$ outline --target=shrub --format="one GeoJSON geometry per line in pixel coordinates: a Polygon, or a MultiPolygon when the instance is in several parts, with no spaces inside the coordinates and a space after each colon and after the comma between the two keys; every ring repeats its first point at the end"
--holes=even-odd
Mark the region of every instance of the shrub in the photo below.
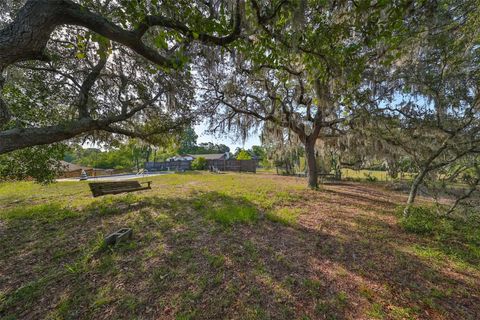
{"type": "Polygon", "coordinates": [[[402,217],[400,221],[403,228],[408,231],[419,234],[432,234],[435,224],[438,219],[438,217],[433,213],[431,209],[427,207],[411,207],[408,217],[402,217]]]}
{"type": "MultiPolygon", "coordinates": [[[[432,207],[419,206],[417,207],[411,207],[409,216],[400,218],[400,224],[406,231],[419,234],[431,236],[435,239],[436,243],[433,247],[428,246],[417,249],[425,255],[433,256],[445,254],[458,261],[466,262],[476,267],[480,266],[480,234],[478,231],[480,227],[480,216],[475,214],[467,216],[453,216],[447,217],[436,214],[436,210],[432,207]]],[[[398,214],[403,213],[403,208],[398,208],[398,214]]]]}
{"type": "Polygon", "coordinates": [[[246,151],[244,150],[240,150],[236,158],[238,160],[251,160],[252,158],[250,154],[246,151]]]}
{"type": "Polygon", "coordinates": [[[6,154],[0,156],[0,181],[5,180],[5,181],[14,180],[18,181],[32,178],[37,182],[44,184],[46,184],[54,182],[57,174],[62,172],[65,169],[60,161],[63,159],[67,146],[63,144],[51,144],[51,145],[31,147],[19,150],[6,154]]]}
{"type": "Polygon", "coordinates": [[[370,182],[374,182],[378,181],[378,178],[374,176],[371,173],[367,172],[369,173],[364,173],[365,177],[366,177],[366,181],[370,182]]]}
{"type": "Polygon", "coordinates": [[[203,170],[205,169],[207,164],[207,160],[203,157],[199,157],[195,159],[192,162],[191,166],[193,170],[203,170]]]}

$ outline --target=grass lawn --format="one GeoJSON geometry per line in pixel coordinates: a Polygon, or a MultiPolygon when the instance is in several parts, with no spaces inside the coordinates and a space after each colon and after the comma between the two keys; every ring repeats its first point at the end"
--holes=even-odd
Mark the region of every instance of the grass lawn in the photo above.
{"type": "MultiPolygon", "coordinates": [[[[349,179],[365,181],[365,180],[378,181],[391,181],[393,180],[389,175],[387,171],[380,171],[370,170],[364,169],[356,170],[345,168],[341,169],[342,173],[342,178],[349,179]]],[[[403,180],[412,180],[413,175],[410,173],[404,173],[402,179],[403,180]]]]}
{"type": "Polygon", "coordinates": [[[396,208],[405,199],[403,195],[384,190],[381,186],[356,183],[327,184],[319,191],[306,190],[304,178],[286,177],[264,174],[227,174],[187,173],[153,177],[153,190],[93,199],[85,182],[64,182],[43,186],[28,182],[0,184],[0,318],[5,319],[474,319],[480,319],[480,224],[475,221],[469,224],[438,220],[419,229],[401,223],[396,208]],[[104,248],[102,241],[105,235],[125,226],[133,228],[133,240],[111,248],[104,248]]]}

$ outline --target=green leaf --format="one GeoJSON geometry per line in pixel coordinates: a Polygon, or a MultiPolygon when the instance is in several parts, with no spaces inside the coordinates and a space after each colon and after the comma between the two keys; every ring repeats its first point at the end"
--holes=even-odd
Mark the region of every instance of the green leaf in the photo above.
{"type": "Polygon", "coordinates": [[[168,48],[168,44],[166,40],[166,33],[161,32],[158,36],[156,36],[154,41],[155,45],[159,48],[166,49],[168,48]]]}

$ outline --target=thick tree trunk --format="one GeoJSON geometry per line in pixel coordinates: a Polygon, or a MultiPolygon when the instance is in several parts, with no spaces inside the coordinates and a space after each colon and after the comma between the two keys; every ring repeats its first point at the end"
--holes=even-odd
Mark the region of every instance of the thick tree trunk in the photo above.
{"type": "Polygon", "coordinates": [[[151,149],[149,147],[146,152],[145,160],[144,167],[146,163],[149,162],[150,157],[151,153],[151,149]]]}
{"type": "Polygon", "coordinates": [[[293,173],[293,167],[291,162],[290,159],[287,158],[285,162],[285,167],[287,176],[288,175],[292,175],[293,173]]]}
{"type": "Polygon", "coordinates": [[[315,140],[311,141],[307,140],[305,144],[305,152],[307,161],[308,175],[308,184],[309,188],[314,189],[318,189],[318,174],[316,162],[315,149],[315,140]]]}

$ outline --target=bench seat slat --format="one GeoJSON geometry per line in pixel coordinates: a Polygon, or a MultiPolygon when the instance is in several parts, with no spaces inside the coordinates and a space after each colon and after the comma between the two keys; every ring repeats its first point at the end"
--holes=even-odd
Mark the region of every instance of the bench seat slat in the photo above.
{"type": "Polygon", "coordinates": [[[95,197],[104,195],[109,194],[117,194],[127,192],[131,192],[144,190],[151,189],[150,185],[152,181],[142,182],[143,183],[148,183],[148,186],[141,186],[139,181],[113,181],[109,182],[96,182],[88,183],[93,196],[95,197]]]}

